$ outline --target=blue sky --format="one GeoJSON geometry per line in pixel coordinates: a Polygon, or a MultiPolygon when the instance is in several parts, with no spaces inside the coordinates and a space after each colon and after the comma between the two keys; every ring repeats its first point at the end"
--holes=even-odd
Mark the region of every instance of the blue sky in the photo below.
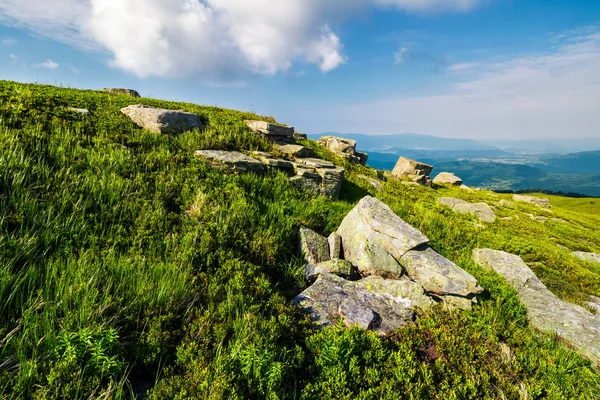
{"type": "Polygon", "coordinates": [[[600,0],[305,0],[201,0],[0,0],[0,79],[47,83],[82,88],[123,87],[136,89],[145,96],[222,106],[270,115],[309,134],[327,131],[384,134],[411,132],[450,137],[505,139],[600,136],[600,0]]]}

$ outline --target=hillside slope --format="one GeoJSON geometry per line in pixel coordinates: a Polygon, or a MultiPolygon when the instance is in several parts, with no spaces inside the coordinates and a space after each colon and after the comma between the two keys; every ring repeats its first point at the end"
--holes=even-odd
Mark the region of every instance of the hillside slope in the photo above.
{"type": "Polygon", "coordinates": [[[600,266],[572,257],[571,250],[600,252],[600,236],[596,220],[578,212],[556,207],[553,216],[569,222],[536,222],[526,215],[542,211],[534,206],[499,207],[499,196],[491,192],[469,192],[454,188],[410,187],[392,179],[377,192],[360,175],[375,176],[375,170],[347,163],[310,141],[303,142],[322,157],[345,167],[346,173],[339,202],[312,196],[293,187],[284,174],[275,171],[264,176],[224,174],[192,156],[199,149],[271,150],[271,143],[251,132],[242,121],[261,117],[237,111],[94,92],[0,81],[0,397],[46,399],[129,398],[174,399],[201,398],[345,398],[398,398],[413,399],[486,398],[591,399],[600,397],[600,376],[588,362],[552,337],[532,331],[514,290],[498,275],[475,265],[470,254],[475,247],[487,247],[519,254],[557,296],[580,304],[590,295],[600,296],[600,266]],[[451,312],[438,308],[421,316],[417,323],[384,337],[356,328],[335,327],[318,330],[290,301],[306,287],[296,249],[297,232],[301,224],[328,235],[361,198],[369,193],[387,203],[393,211],[431,239],[431,247],[475,276],[486,291],[473,311],[451,312]],[[142,131],[118,111],[123,107],[139,103],[198,113],[207,123],[207,129],[170,136],[142,131]],[[493,204],[499,217],[519,217],[511,221],[498,220],[483,230],[471,216],[456,215],[436,201],[444,195],[493,204]],[[74,114],[65,107],[89,108],[90,115],[74,114]]]}

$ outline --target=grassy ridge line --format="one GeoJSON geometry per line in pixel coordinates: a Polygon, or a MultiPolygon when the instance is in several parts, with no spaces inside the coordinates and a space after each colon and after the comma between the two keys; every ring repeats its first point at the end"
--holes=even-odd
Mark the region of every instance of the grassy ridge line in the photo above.
{"type": "MultiPolygon", "coordinates": [[[[375,174],[368,168],[348,165],[340,202],[311,197],[293,188],[282,174],[270,174],[265,177],[225,175],[192,158],[193,150],[208,148],[269,150],[271,145],[248,131],[242,120],[258,116],[236,111],[50,87],[0,82],[0,345],[0,394],[7,398],[129,398],[150,389],[150,398],[516,398],[525,391],[537,398],[599,398],[600,383],[587,362],[550,339],[532,332],[514,292],[497,275],[473,265],[469,251],[478,245],[512,250],[537,266],[544,282],[555,279],[554,291],[571,300],[596,293],[599,271],[556,247],[555,240],[578,249],[600,250],[600,239],[588,217],[564,215],[573,225],[539,224],[524,218],[477,232],[471,218],[455,215],[436,203],[436,196],[447,195],[494,202],[494,194],[412,188],[390,181],[378,195],[402,217],[431,237],[433,247],[475,275],[490,292],[473,312],[454,314],[436,310],[388,340],[357,329],[334,328],[318,332],[288,301],[305,286],[295,254],[296,231],[301,223],[326,234],[334,230],[356,202],[372,190],[357,174],[375,174]],[[165,137],[139,130],[118,111],[121,107],[138,102],[200,113],[210,125],[206,131],[165,137]],[[87,118],[64,111],[64,106],[88,107],[93,113],[87,118]]],[[[522,215],[535,209],[520,205],[514,210],[499,210],[500,215],[522,215]]],[[[334,155],[308,141],[321,157],[343,164],[334,155]]]]}

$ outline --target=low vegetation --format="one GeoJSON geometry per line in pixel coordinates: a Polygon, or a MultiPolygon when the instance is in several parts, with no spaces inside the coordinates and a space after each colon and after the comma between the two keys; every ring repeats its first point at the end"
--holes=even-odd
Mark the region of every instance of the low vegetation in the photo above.
{"type": "Polygon", "coordinates": [[[472,248],[488,247],[520,254],[555,294],[578,303],[588,295],[600,296],[600,267],[576,259],[564,248],[600,252],[598,221],[556,200],[552,215],[526,203],[497,209],[499,217],[519,217],[510,221],[501,220],[482,230],[472,217],[456,215],[436,202],[436,197],[451,196],[497,204],[501,197],[491,192],[470,192],[455,188],[421,188],[390,180],[379,193],[358,175],[375,175],[372,169],[346,164],[311,141],[304,142],[322,157],[345,166],[347,172],[340,200],[334,202],[297,191],[280,172],[263,176],[222,174],[192,156],[197,149],[270,150],[271,144],[249,131],[242,120],[259,116],[231,110],[45,86],[0,81],[0,398],[62,399],[115,398],[186,399],[190,398],[421,399],[589,399],[600,398],[600,377],[588,361],[561,345],[555,337],[540,334],[529,328],[525,310],[503,278],[472,263],[472,248]],[[348,211],[367,193],[376,196],[431,239],[431,246],[475,276],[487,290],[472,312],[456,312],[434,309],[415,324],[388,337],[340,326],[318,330],[289,301],[306,286],[295,246],[298,227],[304,224],[324,234],[334,231],[348,211]],[[119,112],[120,108],[135,103],[182,109],[202,115],[209,128],[173,136],[156,135],[139,129],[119,112]],[[530,219],[530,213],[550,216],[546,224],[530,219]],[[88,116],[66,110],[66,106],[90,109],[88,116]]]}

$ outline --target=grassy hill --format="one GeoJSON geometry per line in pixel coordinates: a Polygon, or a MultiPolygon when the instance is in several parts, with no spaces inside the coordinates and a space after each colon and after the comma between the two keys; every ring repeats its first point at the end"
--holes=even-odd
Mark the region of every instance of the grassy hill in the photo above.
{"type": "Polygon", "coordinates": [[[0,81],[0,399],[126,399],[147,397],[151,399],[225,398],[458,399],[475,398],[600,399],[600,377],[589,362],[559,343],[556,338],[532,331],[514,290],[499,276],[474,264],[470,251],[481,246],[520,254],[553,292],[567,300],[580,303],[589,295],[600,296],[600,266],[578,260],[564,249],[600,252],[599,222],[558,198],[553,216],[569,222],[539,223],[526,215],[543,211],[530,205],[496,209],[498,216],[519,216],[514,221],[499,221],[482,230],[472,217],[456,215],[436,202],[438,196],[452,196],[497,206],[501,197],[491,192],[469,192],[458,189],[413,187],[390,180],[379,193],[358,175],[376,175],[372,169],[348,164],[310,141],[306,141],[320,156],[347,168],[340,200],[334,202],[299,191],[279,171],[264,176],[225,174],[192,157],[197,149],[269,150],[272,145],[251,132],[242,120],[261,117],[238,111],[103,93],[0,81]],[[377,197],[430,238],[432,247],[475,276],[486,291],[472,312],[449,312],[439,308],[421,316],[417,323],[385,338],[363,330],[338,327],[317,330],[290,300],[307,286],[296,251],[296,234],[301,223],[326,235],[337,228],[343,218],[366,193],[377,197]],[[199,113],[209,127],[169,137],[140,130],[119,112],[121,107],[139,103],[199,113]],[[88,117],[66,110],[66,106],[89,108],[88,117]]]}

